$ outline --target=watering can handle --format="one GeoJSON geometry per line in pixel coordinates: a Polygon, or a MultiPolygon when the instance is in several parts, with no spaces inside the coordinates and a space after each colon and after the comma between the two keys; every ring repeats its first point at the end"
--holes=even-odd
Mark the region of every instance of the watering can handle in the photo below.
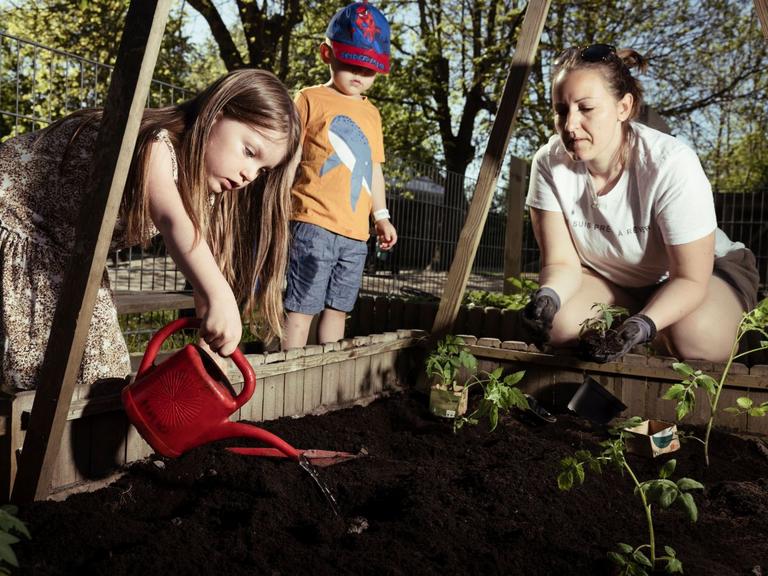
{"type": "MultiPolygon", "coordinates": [[[[199,318],[184,317],[171,322],[156,332],[150,340],[136,375],[137,379],[150,369],[163,343],[172,334],[184,328],[190,328],[199,329],[201,322],[199,318]]],[[[238,408],[250,399],[255,389],[255,375],[250,364],[240,350],[236,348],[230,357],[241,372],[244,378],[244,383],[242,391],[235,399],[238,408]]]]}

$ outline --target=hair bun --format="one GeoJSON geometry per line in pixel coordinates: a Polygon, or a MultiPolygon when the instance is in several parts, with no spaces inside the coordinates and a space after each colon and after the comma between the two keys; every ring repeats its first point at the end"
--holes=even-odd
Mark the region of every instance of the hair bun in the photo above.
{"type": "Polygon", "coordinates": [[[625,66],[629,69],[636,69],[641,73],[645,72],[648,67],[648,60],[638,52],[632,49],[619,49],[616,53],[618,57],[622,60],[625,66]]]}

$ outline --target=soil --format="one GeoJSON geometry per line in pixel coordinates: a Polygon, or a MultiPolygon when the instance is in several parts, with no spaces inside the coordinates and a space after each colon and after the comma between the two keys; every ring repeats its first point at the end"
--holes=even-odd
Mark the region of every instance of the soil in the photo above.
{"type": "MultiPolygon", "coordinates": [[[[175,460],[156,457],[134,464],[116,483],[95,492],[71,495],[67,500],[36,502],[19,510],[34,539],[15,545],[24,575],[292,575],[439,575],[452,574],[553,576],[608,575],[615,573],[605,554],[619,541],[637,545],[647,541],[645,517],[629,477],[611,469],[600,475],[588,471],[584,485],[562,493],[556,483],[560,460],[580,448],[593,449],[606,437],[604,429],[569,414],[557,414],[557,422],[534,427],[515,417],[505,415],[492,433],[483,424],[453,433],[451,423],[429,415],[426,397],[415,393],[399,393],[371,404],[325,414],[263,423],[265,427],[298,447],[357,451],[365,447],[369,455],[320,470],[320,476],[336,499],[341,516],[336,516],[310,475],[293,462],[235,455],[222,448],[239,442],[219,443],[198,448],[175,460]]],[[[678,462],[674,478],[688,476],[703,482],[706,490],[696,495],[700,518],[693,525],[678,508],[654,512],[657,543],[674,547],[688,576],[756,576],[768,574],[768,452],[764,441],[714,432],[710,468],[704,468],[701,445],[687,441],[680,451],[651,460],[629,454],[629,461],[641,480],[652,479],[663,462],[672,457],[678,462]]]]}

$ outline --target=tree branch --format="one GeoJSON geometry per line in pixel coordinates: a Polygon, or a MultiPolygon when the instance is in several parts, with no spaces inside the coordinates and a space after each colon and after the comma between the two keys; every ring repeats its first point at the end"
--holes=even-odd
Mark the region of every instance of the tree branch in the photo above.
{"type": "Polygon", "coordinates": [[[217,9],[211,0],[189,0],[189,4],[205,18],[211,30],[213,36],[219,48],[219,53],[227,69],[232,70],[243,67],[244,63],[242,57],[237,48],[222,18],[217,9]]]}

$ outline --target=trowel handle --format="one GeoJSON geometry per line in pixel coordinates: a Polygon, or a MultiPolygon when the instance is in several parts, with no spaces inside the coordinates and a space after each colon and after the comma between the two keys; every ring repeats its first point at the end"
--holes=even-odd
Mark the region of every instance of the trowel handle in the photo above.
{"type": "MultiPolygon", "coordinates": [[[[178,331],[187,328],[199,329],[201,322],[200,318],[183,317],[171,322],[156,332],[150,340],[136,375],[137,379],[152,368],[155,359],[162,345],[169,336],[178,331]]],[[[230,357],[241,372],[244,378],[243,391],[234,399],[238,408],[249,400],[255,389],[255,375],[250,364],[240,350],[237,347],[230,357]]]]}

